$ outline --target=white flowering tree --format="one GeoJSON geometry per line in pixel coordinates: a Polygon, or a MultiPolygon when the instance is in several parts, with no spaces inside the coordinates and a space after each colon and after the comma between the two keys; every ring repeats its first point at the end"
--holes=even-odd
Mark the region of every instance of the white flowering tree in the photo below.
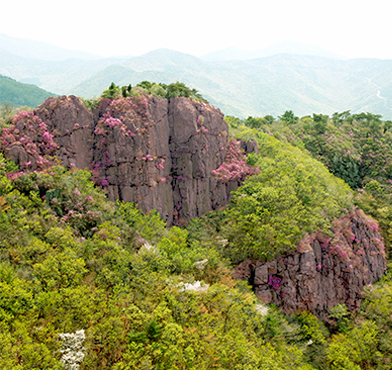
{"type": "Polygon", "coordinates": [[[64,365],[66,370],[78,370],[84,358],[86,349],[83,346],[85,338],[85,334],[83,329],[72,333],[66,333],[58,334],[61,340],[63,345],[61,351],[62,355],[61,359],[64,365]]]}

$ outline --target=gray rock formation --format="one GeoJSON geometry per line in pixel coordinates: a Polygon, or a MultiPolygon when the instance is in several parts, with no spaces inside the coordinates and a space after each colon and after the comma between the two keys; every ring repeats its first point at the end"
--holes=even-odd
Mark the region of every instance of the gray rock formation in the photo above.
{"type": "Polygon", "coordinates": [[[233,270],[233,276],[237,279],[248,280],[253,287],[256,294],[263,302],[276,304],[285,313],[291,314],[306,310],[321,318],[326,318],[331,308],[340,303],[345,303],[350,310],[354,310],[359,306],[363,288],[367,285],[375,282],[382,276],[386,269],[386,264],[384,244],[376,222],[359,210],[355,210],[349,215],[334,221],[334,234],[332,238],[320,233],[306,236],[301,242],[296,253],[264,263],[260,261],[244,261],[233,270]]]}
{"type": "MultiPolygon", "coordinates": [[[[61,164],[68,168],[88,169],[92,171],[95,182],[106,190],[110,198],[136,202],[142,211],[147,212],[152,209],[157,209],[168,225],[184,223],[191,219],[228,204],[230,191],[238,188],[238,181],[222,181],[210,174],[225,162],[228,145],[228,135],[227,126],[220,111],[207,103],[197,102],[184,98],[162,99],[144,96],[113,100],[102,100],[94,111],[90,112],[79,98],[72,96],[64,96],[59,98],[49,98],[39,107],[29,114],[23,114],[14,118],[13,125],[2,137],[2,144],[6,157],[15,161],[22,169],[30,171],[45,168],[54,163],[54,157],[58,158],[61,164]],[[42,137],[47,137],[50,143],[42,142],[42,137]]],[[[254,144],[250,144],[250,150],[257,150],[254,144]]],[[[241,143],[240,146],[246,147],[246,143],[241,143]]]]}

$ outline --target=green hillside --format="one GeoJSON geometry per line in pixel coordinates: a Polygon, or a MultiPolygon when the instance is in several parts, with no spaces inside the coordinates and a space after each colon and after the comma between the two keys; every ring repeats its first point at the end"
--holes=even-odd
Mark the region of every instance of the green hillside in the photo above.
{"type": "Polygon", "coordinates": [[[43,102],[47,98],[51,96],[57,96],[36,86],[22,83],[16,81],[8,77],[0,75],[0,104],[9,104],[17,106],[22,106],[35,107],[43,102]]]}
{"type": "Polygon", "coordinates": [[[392,218],[392,121],[383,121],[380,116],[368,113],[352,114],[348,111],[336,113],[331,116],[320,114],[300,118],[295,116],[292,111],[286,111],[283,115],[276,119],[270,116],[260,117],[248,117],[245,121],[232,117],[225,118],[234,132],[240,133],[251,128],[257,132],[271,135],[283,142],[289,143],[309,154],[325,165],[331,173],[345,181],[353,190],[357,191],[356,204],[379,222],[386,245],[386,250],[392,259],[392,234],[391,230],[392,218]]]}
{"type": "Polygon", "coordinates": [[[95,60],[70,59],[57,61],[52,61],[35,59],[31,59],[15,55],[7,51],[0,49],[0,74],[9,76],[19,81],[35,80],[39,82],[39,87],[60,95],[77,85],[82,81],[89,78],[105,68],[122,60],[117,58],[106,58],[95,60]]]}

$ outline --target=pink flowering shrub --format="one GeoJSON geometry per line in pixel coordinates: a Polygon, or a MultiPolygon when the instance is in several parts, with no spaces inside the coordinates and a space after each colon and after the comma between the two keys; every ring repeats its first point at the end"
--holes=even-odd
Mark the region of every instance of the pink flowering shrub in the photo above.
{"type": "Polygon", "coordinates": [[[112,100],[108,99],[101,99],[100,104],[100,108],[103,112],[94,131],[95,135],[106,136],[115,129],[119,129],[122,135],[133,138],[137,135],[141,135],[146,132],[146,128],[151,122],[151,117],[148,111],[148,99],[143,95],[141,96],[116,98],[112,100]]]}
{"type": "Polygon", "coordinates": [[[105,187],[109,186],[109,184],[108,180],[105,176],[101,179],[100,186],[105,187]]]}
{"type": "Polygon", "coordinates": [[[223,164],[217,169],[212,171],[212,175],[216,177],[223,182],[227,183],[231,181],[244,181],[246,177],[258,173],[260,169],[253,167],[249,166],[246,162],[246,156],[241,149],[238,141],[232,140],[229,144],[229,148],[227,152],[226,158],[223,164]]]}
{"type": "Polygon", "coordinates": [[[269,275],[268,284],[270,286],[274,289],[275,292],[278,292],[280,288],[282,282],[282,278],[273,275],[269,275]]]}
{"type": "Polygon", "coordinates": [[[30,196],[35,196],[48,206],[52,213],[60,222],[68,224],[74,229],[76,234],[81,236],[86,237],[93,233],[92,229],[103,221],[103,212],[102,205],[105,195],[98,190],[94,188],[93,183],[89,181],[91,176],[89,172],[81,170],[76,171],[72,173],[67,172],[63,167],[57,166],[44,171],[30,173],[21,175],[13,181],[13,187],[25,195],[30,196]]]}
{"type": "Polygon", "coordinates": [[[197,124],[202,126],[204,122],[204,117],[201,115],[199,115],[196,122],[197,124]]]}
{"type": "Polygon", "coordinates": [[[164,158],[160,158],[159,160],[155,162],[155,164],[156,168],[160,170],[165,168],[164,167],[165,160],[164,158]]]}
{"type": "Polygon", "coordinates": [[[355,255],[351,245],[344,241],[343,241],[339,243],[337,242],[329,246],[329,252],[333,255],[337,256],[342,263],[348,263],[352,261],[353,259],[357,259],[355,255]]]}
{"type": "Polygon", "coordinates": [[[104,120],[104,123],[109,127],[119,127],[121,128],[123,124],[121,120],[117,118],[115,118],[111,116],[107,115],[104,120]]]}
{"type": "Polygon", "coordinates": [[[357,211],[365,222],[368,230],[366,237],[361,240],[358,239],[351,229],[350,224],[350,220],[353,216],[352,214],[336,220],[333,223],[335,233],[335,237],[326,248],[329,254],[338,258],[340,262],[344,264],[351,269],[356,268],[360,270],[363,268],[362,259],[367,257],[365,255],[376,255],[380,254],[385,256],[385,247],[381,237],[377,237],[379,229],[376,222],[362,211],[357,211]],[[372,234],[374,235],[369,241],[368,236],[372,234]]]}
{"type": "Polygon", "coordinates": [[[104,129],[100,127],[97,126],[94,131],[95,134],[99,136],[106,136],[106,133],[104,129]]]}
{"type": "Polygon", "coordinates": [[[146,167],[154,166],[156,177],[149,179],[158,182],[164,182],[163,174],[165,159],[161,157],[154,156],[149,152],[151,143],[149,139],[149,133],[150,127],[154,125],[149,112],[149,102],[148,97],[142,95],[130,97],[120,97],[113,99],[101,99],[98,109],[100,113],[100,117],[94,130],[94,134],[100,137],[95,147],[94,154],[95,162],[91,164],[89,168],[92,173],[92,179],[96,185],[103,188],[112,185],[120,185],[124,180],[121,176],[117,177],[112,177],[108,176],[109,170],[113,163],[113,159],[109,158],[108,148],[112,142],[116,142],[120,139],[129,145],[140,147],[142,154],[130,159],[129,166],[133,168],[138,174],[143,175],[147,172],[146,167]]]}
{"type": "Polygon", "coordinates": [[[27,161],[19,164],[20,169],[42,169],[50,167],[53,163],[52,159],[58,146],[53,139],[54,135],[50,133],[47,125],[37,116],[36,116],[34,111],[22,111],[13,117],[10,126],[3,129],[0,139],[0,143],[3,149],[16,142],[20,143],[28,159],[27,161]]]}
{"type": "Polygon", "coordinates": [[[21,171],[17,171],[19,172],[11,172],[6,174],[7,178],[12,181],[16,180],[19,177],[25,175],[25,172],[21,171]]]}
{"type": "Polygon", "coordinates": [[[209,131],[206,127],[202,126],[200,128],[195,131],[198,133],[206,134],[210,132],[209,131]]]}

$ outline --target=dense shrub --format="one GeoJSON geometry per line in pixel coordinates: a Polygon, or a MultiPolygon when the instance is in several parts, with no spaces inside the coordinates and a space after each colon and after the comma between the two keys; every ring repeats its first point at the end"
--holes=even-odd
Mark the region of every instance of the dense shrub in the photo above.
{"type": "Polygon", "coordinates": [[[281,143],[269,135],[248,129],[244,129],[238,135],[244,139],[256,138],[260,150],[255,165],[259,170],[258,174],[251,177],[245,181],[244,185],[232,194],[232,201],[225,213],[225,225],[222,232],[229,241],[224,253],[236,263],[248,258],[269,260],[278,256],[295,250],[296,246],[305,234],[321,230],[328,234],[331,229],[332,221],[346,212],[353,206],[353,194],[345,183],[331,175],[323,165],[298,149],[281,143]]]}

